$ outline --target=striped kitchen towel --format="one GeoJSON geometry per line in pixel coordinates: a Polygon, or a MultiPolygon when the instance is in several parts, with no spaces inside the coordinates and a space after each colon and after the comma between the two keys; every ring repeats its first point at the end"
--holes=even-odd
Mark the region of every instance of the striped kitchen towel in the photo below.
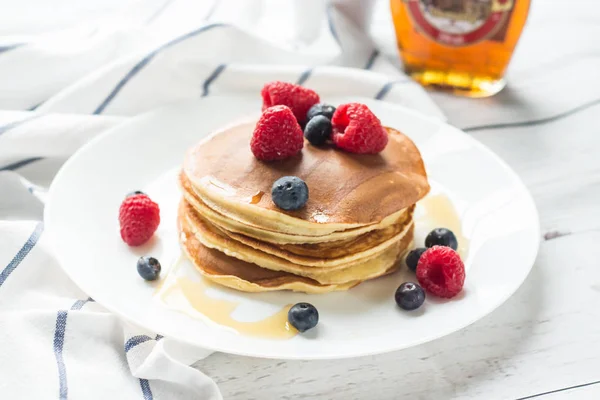
{"type": "Polygon", "coordinates": [[[395,69],[361,30],[361,22],[349,11],[356,2],[309,0],[283,2],[272,0],[226,0],[218,1],[174,0],[61,2],[62,7],[39,0],[4,2],[0,16],[0,316],[0,397],[8,399],[221,399],[220,391],[211,379],[190,365],[210,353],[201,349],[192,349],[177,342],[127,325],[79,290],[59,268],[44,237],[43,212],[47,187],[64,160],[90,139],[149,110],[176,101],[237,93],[257,93],[266,81],[278,79],[295,82],[313,88],[396,102],[436,117],[444,117],[422,89],[395,69]],[[364,69],[358,80],[350,82],[339,65],[364,69]]]}

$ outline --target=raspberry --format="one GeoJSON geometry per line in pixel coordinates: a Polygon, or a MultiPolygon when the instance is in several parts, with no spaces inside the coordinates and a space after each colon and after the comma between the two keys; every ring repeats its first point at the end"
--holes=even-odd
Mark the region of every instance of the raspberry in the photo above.
{"type": "Polygon", "coordinates": [[[277,160],[281,160],[297,154],[302,149],[304,142],[303,133],[291,110],[287,106],[279,105],[265,109],[256,126],[250,143],[251,149],[256,158],[266,161],[277,160]]]}
{"type": "Polygon", "coordinates": [[[154,202],[145,194],[135,194],[125,198],[120,207],[119,213],[120,233],[124,242],[131,246],[138,246],[144,244],[150,239],[158,227],[160,222],[160,213],[158,204],[154,202]]]}
{"type": "Polygon", "coordinates": [[[297,85],[285,82],[276,81],[265,84],[261,92],[263,100],[262,110],[264,111],[268,108],[277,105],[284,105],[290,108],[297,119],[298,123],[302,123],[306,120],[308,111],[313,105],[319,103],[319,95],[313,90],[297,85]]]}
{"type": "Polygon", "coordinates": [[[358,103],[350,103],[341,105],[337,108],[332,118],[333,130],[332,138],[335,145],[340,148],[349,152],[363,154],[375,154],[381,152],[387,144],[388,140],[388,135],[386,131],[382,126],[380,121],[371,111],[366,105],[358,103]]]}
{"type": "Polygon", "coordinates": [[[428,292],[439,297],[446,298],[451,298],[458,294],[463,288],[465,277],[465,272],[464,265],[458,254],[451,248],[444,246],[433,246],[425,251],[421,256],[417,265],[416,275],[419,282],[424,289],[428,292]]]}

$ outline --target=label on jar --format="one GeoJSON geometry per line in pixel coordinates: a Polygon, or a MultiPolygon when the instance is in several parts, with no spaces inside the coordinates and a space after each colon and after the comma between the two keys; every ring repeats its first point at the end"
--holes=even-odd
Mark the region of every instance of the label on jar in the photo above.
{"type": "Polygon", "coordinates": [[[464,46],[476,43],[486,39],[502,41],[504,37],[505,27],[516,0],[405,0],[409,14],[416,28],[426,36],[439,43],[450,46],[464,46]]]}

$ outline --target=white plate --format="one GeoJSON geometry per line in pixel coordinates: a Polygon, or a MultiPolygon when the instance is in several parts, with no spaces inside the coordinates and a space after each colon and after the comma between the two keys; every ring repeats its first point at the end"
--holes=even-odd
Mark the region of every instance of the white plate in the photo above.
{"type": "MultiPolygon", "coordinates": [[[[303,301],[312,302],[320,311],[320,324],[314,332],[287,340],[269,340],[241,335],[233,331],[167,307],[155,297],[157,285],[145,282],[136,274],[137,257],[147,253],[162,261],[164,277],[180,253],[177,242],[175,212],[179,197],[173,173],[181,162],[186,149],[220,126],[259,110],[257,98],[237,97],[215,97],[174,105],[140,117],[105,134],[85,146],[66,163],[53,182],[45,215],[47,233],[64,270],[92,298],[120,316],[152,331],[202,347],[235,354],[284,359],[315,359],[351,357],[397,350],[435,339],[461,329],[486,315],[507,299],[525,279],[534,261],[539,243],[539,226],[536,208],[526,188],[513,171],[491,151],[454,127],[394,105],[367,99],[345,98],[325,99],[335,104],[360,99],[369,104],[385,125],[397,128],[412,138],[422,152],[434,189],[447,193],[461,217],[463,231],[470,240],[469,256],[466,261],[467,277],[464,292],[456,299],[445,301],[428,298],[424,307],[415,313],[403,312],[395,306],[393,294],[399,283],[411,278],[408,272],[365,283],[347,292],[322,295],[309,295],[286,292],[259,294],[245,294],[226,289],[213,289],[211,296],[231,298],[241,302],[232,317],[246,321],[264,318],[287,304],[303,301]],[[136,189],[146,190],[160,204],[162,221],[153,241],[139,249],[132,249],[123,244],[118,233],[118,208],[125,194],[136,189]]],[[[188,273],[198,275],[189,264],[185,264],[188,273]]],[[[419,232],[417,240],[422,240],[423,232],[419,232]]]]}

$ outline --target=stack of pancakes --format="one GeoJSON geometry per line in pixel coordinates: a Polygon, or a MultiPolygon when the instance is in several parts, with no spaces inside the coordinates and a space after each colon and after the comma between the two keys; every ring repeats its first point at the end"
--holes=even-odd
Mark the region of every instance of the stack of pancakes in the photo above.
{"type": "Polygon", "coordinates": [[[348,289],[364,281],[396,271],[400,267],[404,254],[411,248],[414,230],[412,216],[416,202],[428,193],[429,187],[420,153],[410,139],[396,130],[387,128],[390,140],[384,151],[376,155],[350,154],[331,147],[316,147],[306,143],[301,154],[282,161],[264,162],[255,158],[248,146],[256,123],[246,122],[223,129],[197,145],[187,153],[179,179],[183,197],[179,210],[180,240],[185,253],[205,277],[225,286],[248,292],[287,290],[317,293],[348,289]],[[304,207],[296,211],[285,211],[276,207],[271,198],[271,185],[282,176],[296,176],[305,181],[309,189],[309,199],[304,207]]]}

